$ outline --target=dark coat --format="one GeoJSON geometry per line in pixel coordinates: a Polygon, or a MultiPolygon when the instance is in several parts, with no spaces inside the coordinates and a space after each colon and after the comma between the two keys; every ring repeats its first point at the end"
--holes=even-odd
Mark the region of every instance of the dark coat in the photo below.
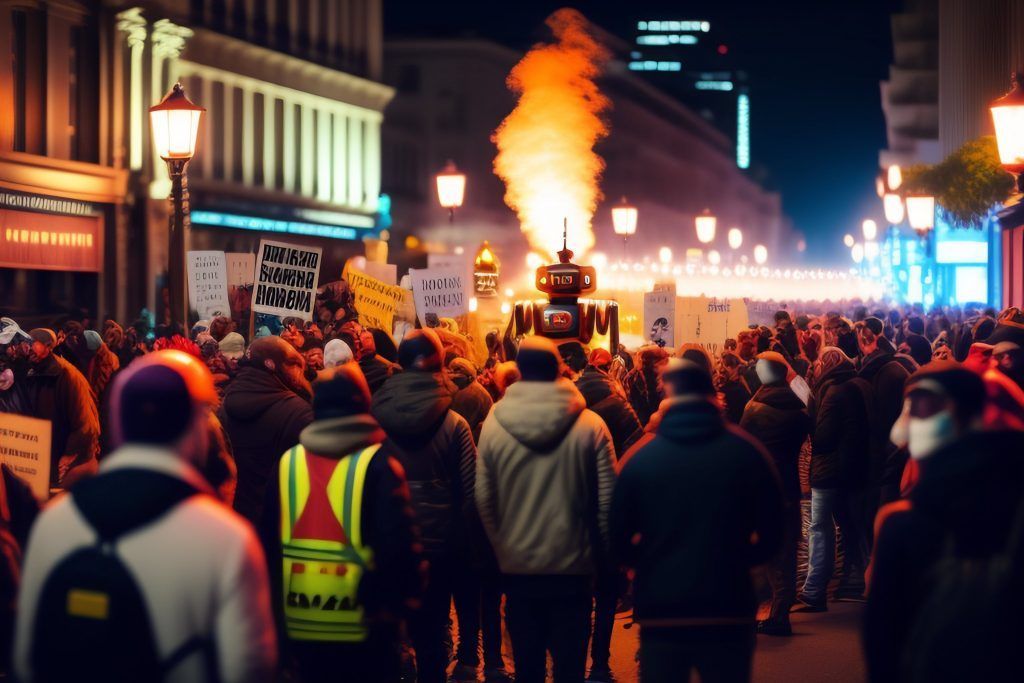
{"type": "Polygon", "coordinates": [[[616,457],[621,458],[628,448],[642,436],[643,431],[638,418],[620,386],[606,373],[593,366],[588,365],[577,380],[576,385],[586,402],[586,407],[598,414],[606,424],[612,436],[616,457]]]}
{"type": "Polygon", "coordinates": [[[299,442],[299,433],[314,419],[310,403],[285,386],[275,374],[259,367],[243,367],[226,390],[219,417],[230,443],[238,471],[238,480],[234,503],[235,510],[254,524],[261,518],[267,484],[282,454],[299,442]]]}
{"type": "Polygon", "coordinates": [[[813,414],[814,426],[810,467],[810,484],[812,488],[834,488],[855,489],[866,486],[870,454],[870,440],[866,383],[858,377],[852,363],[845,363],[832,369],[819,380],[814,393],[813,414]]]}
{"type": "Polygon", "coordinates": [[[929,594],[929,572],[950,544],[955,557],[987,559],[1004,549],[1024,493],[1024,433],[1013,431],[968,434],[921,461],[921,476],[909,498],[909,507],[885,517],[876,539],[870,588],[864,621],[864,645],[870,680],[874,683],[887,683],[901,680],[900,663],[917,610],[929,594]]]}
{"type": "Polygon", "coordinates": [[[478,530],[474,498],[476,448],[470,428],[465,419],[450,409],[456,388],[444,374],[410,371],[392,376],[373,397],[371,412],[387,435],[380,453],[396,459],[404,469],[425,551],[428,555],[455,553],[464,548],[471,530],[478,530]]]}
{"type": "Polygon", "coordinates": [[[725,416],[728,421],[733,424],[739,424],[746,406],[753,395],[744,377],[741,375],[737,379],[724,382],[720,388],[720,392],[724,400],[724,406],[725,416]]]}
{"type": "Polygon", "coordinates": [[[30,416],[51,421],[51,485],[58,484],[58,467],[60,458],[65,455],[76,455],[75,467],[94,464],[99,451],[100,422],[97,407],[87,380],[70,362],[56,355],[51,355],[39,363],[31,366],[28,375],[30,416]]]}
{"type": "Polygon", "coordinates": [[[875,482],[880,481],[886,461],[893,457],[897,449],[891,442],[889,436],[893,425],[902,411],[904,386],[910,374],[904,364],[895,354],[880,349],[861,360],[859,376],[869,384],[871,401],[869,408],[871,443],[871,460],[870,481],[875,482]]]}
{"type": "Polygon", "coordinates": [[[480,432],[483,423],[490,411],[494,402],[490,394],[484,386],[474,378],[458,373],[452,373],[451,378],[457,389],[452,401],[451,410],[460,415],[465,419],[470,427],[475,443],[479,443],[480,432]]]}
{"type": "Polygon", "coordinates": [[[765,447],[771,456],[780,475],[786,500],[790,503],[797,503],[801,496],[798,465],[800,450],[810,432],[811,422],[804,405],[788,385],[784,383],[775,383],[770,385],[762,385],[747,404],[739,426],[745,430],[765,447]]]}
{"type": "Polygon", "coordinates": [[[402,372],[400,366],[387,360],[379,355],[371,355],[362,358],[357,362],[366,379],[371,394],[375,394],[392,375],[402,372]]]}
{"type": "Polygon", "coordinates": [[[781,543],[783,502],[777,473],[765,449],[741,429],[725,423],[717,407],[711,402],[666,403],[655,437],[624,459],[614,492],[610,520],[613,551],[621,563],[635,570],[635,613],[641,624],[704,617],[731,617],[754,621],[757,605],[750,569],[772,558],[781,543]]]}

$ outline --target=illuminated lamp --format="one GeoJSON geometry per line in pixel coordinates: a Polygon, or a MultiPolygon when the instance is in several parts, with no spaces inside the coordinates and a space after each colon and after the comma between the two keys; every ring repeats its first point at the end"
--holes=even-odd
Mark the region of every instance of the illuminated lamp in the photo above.
{"type": "MultiPolygon", "coordinates": [[[[1019,71],[1012,74],[1011,89],[1008,93],[991,103],[990,108],[992,114],[1000,161],[1004,169],[1015,176],[1017,195],[1024,193],[1024,182],[1022,174],[1024,170],[1024,73],[1019,71]]],[[[1024,204],[1018,195],[1014,201],[1007,202],[1006,207],[998,213],[1000,226],[1005,230],[1024,225],[1024,204]]]]}
{"type": "Polygon", "coordinates": [[[705,244],[711,243],[715,237],[717,218],[711,214],[709,209],[705,209],[702,214],[695,218],[695,224],[698,241],[705,244]]]}
{"type": "Polygon", "coordinates": [[[708,261],[711,265],[715,266],[719,265],[721,261],[721,257],[720,253],[716,250],[710,250],[707,254],[708,261]]]}
{"type": "Polygon", "coordinates": [[[911,227],[916,231],[918,235],[923,237],[934,227],[935,209],[935,198],[932,196],[908,196],[906,199],[906,205],[908,221],[911,227]]]}
{"type": "Polygon", "coordinates": [[[755,262],[759,265],[762,265],[766,263],[768,257],[768,253],[767,248],[763,245],[756,245],[753,254],[755,262]]]}
{"type": "Polygon", "coordinates": [[[728,233],[728,243],[731,249],[738,249],[742,246],[743,240],[743,234],[741,229],[737,227],[732,227],[728,233]]]}
{"type": "Polygon", "coordinates": [[[863,236],[866,241],[872,241],[876,239],[878,231],[876,222],[871,219],[865,219],[862,224],[862,232],[863,236]]]}
{"type": "Polygon", "coordinates": [[[436,186],[439,204],[443,208],[448,209],[450,222],[454,221],[455,210],[463,205],[466,183],[466,175],[459,171],[453,161],[449,160],[443,170],[436,175],[436,186]]]}
{"type": "Polygon", "coordinates": [[[897,193],[887,193],[883,198],[883,205],[886,221],[891,225],[897,225],[903,222],[905,212],[902,199],[897,193]]]}
{"type": "Polygon", "coordinates": [[[855,243],[851,249],[851,257],[855,263],[859,264],[863,261],[865,254],[864,246],[859,243],[855,243]]]}
{"type": "Polygon", "coordinates": [[[855,238],[851,234],[847,233],[849,234],[844,235],[843,241],[845,246],[849,248],[853,247],[855,242],[855,238]]]}
{"type": "Polygon", "coordinates": [[[614,230],[615,234],[627,239],[636,232],[638,219],[638,209],[629,203],[625,197],[622,197],[621,201],[611,209],[614,230]]]}
{"type": "Polygon", "coordinates": [[[894,164],[888,167],[887,172],[887,185],[890,192],[897,190],[902,183],[902,174],[901,169],[898,165],[894,164]]]}
{"type": "Polygon", "coordinates": [[[497,293],[500,270],[500,263],[490,246],[488,241],[484,241],[477,253],[474,262],[474,275],[475,293],[477,297],[495,297],[497,293]]]}

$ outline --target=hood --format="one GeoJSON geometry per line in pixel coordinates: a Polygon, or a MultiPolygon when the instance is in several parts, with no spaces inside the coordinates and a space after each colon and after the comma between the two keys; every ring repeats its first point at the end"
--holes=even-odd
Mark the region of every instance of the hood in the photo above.
{"type": "Polygon", "coordinates": [[[576,386],[584,397],[588,407],[596,405],[616,392],[614,381],[604,372],[592,366],[587,366],[576,381],[576,386]]]}
{"type": "Polygon", "coordinates": [[[559,444],[574,424],[585,407],[585,402],[579,391],[568,379],[559,378],[553,382],[520,381],[509,387],[504,396],[494,407],[494,417],[515,440],[532,450],[543,452],[549,451],[559,444]]]}
{"type": "Polygon", "coordinates": [[[824,374],[819,377],[816,383],[816,391],[823,393],[826,387],[833,384],[840,384],[858,375],[852,362],[844,360],[842,362],[826,371],[824,374]]]}
{"type": "Polygon", "coordinates": [[[721,433],[725,426],[718,406],[711,400],[693,400],[678,402],[671,399],[666,399],[656,415],[660,416],[659,422],[656,426],[656,433],[675,442],[690,442],[709,439],[721,433]]]}
{"type": "Polygon", "coordinates": [[[292,391],[274,374],[260,368],[248,366],[241,369],[233,381],[229,384],[224,397],[223,406],[224,412],[233,419],[246,422],[255,420],[282,401],[291,398],[300,398],[292,391]]]}
{"type": "Polygon", "coordinates": [[[300,444],[312,454],[333,458],[341,458],[357,450],[384,440],[385,435],[379,424],[368,414],[358,415],[315,421],[302,430],[300,434],[300,444]]]}
{"type": "Polygon", "coordinates": [[[397,373],[386,381],[373,397],[371,412],[373,416],[390,436],[401,435],[419,435],[433,432],[449,410],[456,388],[444,374],[415,371],[397,373]]]}
{"type": "Polygon", "coordinates": [[[863,359],[860,368],[859,375],[870,381],[884,366],[894,359],[894,354],[880,348],[863,359]]]}
{"type": "Polygon", "coordinates": [[[770,385],[762,385],[753,396],[751,401],[761,403],[778,410],[802,410],[806,407],[789,386],[783,382],[770,385]]]}

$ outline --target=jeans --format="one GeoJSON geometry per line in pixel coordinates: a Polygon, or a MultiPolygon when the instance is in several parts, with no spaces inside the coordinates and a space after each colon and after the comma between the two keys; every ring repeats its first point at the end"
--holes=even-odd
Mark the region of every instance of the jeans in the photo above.
{"type": "Polygon", "coordinates": [[[356,680],[367,683],[398,683],[401,678],[399,629],[397,624],[385,624],[370,628],[368,639],[361,643],[348,643],[301,641],[288,641],[289,656],[299,682],[306,683],[336,679],[340,672],[350,680],[356,680]]]}
{"type": "Polygon", "coordinates": [[[815,603],[825,603],[828,584],[834,571],[836,548],[835,525],[839,526],[843,544],[844,554],[841,583],[851,587],[863,587],[863,575],[867,551],[861,511],[863,498],[855,492],[839,489],[816,489],[812,490],[811,509],[811,521],[808,540],[809,566],[802,592],[807,601],[815,603]]]}
{"type": "Polygon", "coordinates": [[[589,581],[577,581],[578,577],[556,576],[530,576],[526,582],[510,581],[506,584],[506,620],[512,643],[516,683],[544,683],[546,676],[546,652],[550,652],[553,663],[553,678],[555,683],[582,683],[585,671],[588,638],[590,634],[592,597],[589,581]]]}
{"type": "Polygon", "coordinates": [[[595,585],[594,598],[593,633],[591,644],[591,656],[593,669],[600,671],[609,669],[611,640],[614,627],[615,614],[617,606],[621,579],[617,573],[609,571],[599,575],[595,585]]]}
{"type": "Polygon", "coordinates": [[[689,682],[691,670],[696,670],[702,683],[746,683],[750,680],[752,660],[755,643],[755,633],[752,625],[725,625],[699,627],[642,629],[640,648],[640,680],[644,683],[668,683],[689,682]]]}
{"type": "Polygon", "coordinates": [[[502,657],[501,603],[502,595],[499,575],[483,570],[468,569],[460,574],[454,587],[454,599],[458,622],[458,640],[457,657],[459,664],[477,668],[480,661],[479,653],[482,633],[484,668],[502,668],[504,664],[502,657]]]}

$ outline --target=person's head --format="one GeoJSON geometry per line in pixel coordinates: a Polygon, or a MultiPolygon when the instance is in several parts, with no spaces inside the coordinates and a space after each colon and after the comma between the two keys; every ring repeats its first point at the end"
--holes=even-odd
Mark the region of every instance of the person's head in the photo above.
{"type": "Polygon", "coordinates": [[[43,361],[51,356],[53,349],[57,344],[57,336],[53,331],[47,328],[35,328],[28,333],[32,341],[31,345],[30,360],[34,363],[38,363],[43,361]]]}
{"type": "Polygon", "coordinates": [[[701,363],[682,357],[668,360],[662,375],[662,384],[668,397],[675,399],[690,398],[704,400],[715,396],[715,390],[709,370],[701,363]]]}
{"type": "Polygon", "coordinates": [[[231,318],[224,316],[217,316],[210,321],[209,327],[209,331],[212,337],[219,342],[227,335],[235,330],[235,325],[231,318]]]}
{"type": "Polygon", "coordinates": [[[477,379],[477,368],[468,359],[460,357],[455,357],[450,360],[447,366],[450,372],[454,375],[459,375],[471,381],[477,379]]]}
{"type": "Polygon", "coordinates": [[[203,466],[208,451],[209,413],[218,401],[212,376],[204,363],[190,354],[175,350],[165,350],[148,354],[138,359],[116,376],[111,391],[112,424],[115,444],[136,444],[166,448],[196,466],[203,466]]]}
{"type": "Polygon", "coordinates": [[[588,361],[586,350],[577,340],[559,344],[558,349],[561,359],[570,370],[574,373],[580,373],[586,366],[588,361]]]}
{"type": "Polygon", "coordinates": [[[427,328],[411,330],[401,342],[398,351],[398,362],[405,371],[437,373],[443,368],[444,351],[440,338],[434,330],[427,328]]]}
{"type": "Polygon", "coordinates": [[[819,381],[833,371],[840,367],[852,369],[854,365],[852,361],[843,350],[837,347],[827,346],[822,348],[814,365],[813,371],[815,382],[819,381]]]}
{"type": "Polygon", "coordinates": [[[963,361],[963,367],[976,373],[982,375],[991,367],[991,363],[994,347],[988,344],[977,342],[970,345],[967,356],[963,361]]]}
{"type": "Polygon", "coordinates": [[[610,352],[606,349],[602,347],[598,347],[591,351],[588,360],[589,365],[605,372],[609,370],[613,362],[613,358],[610,352]]]}
{"type": "Polygon", "coordinates": [[[104,322],[103,331],[103,338],[109,349],[116,350],[120,349],[125,340],[125,331],[115,320],[108,320],[104,322]]]}
{"type": "Polygon", "coordinates": [[[320,373],[312,386],[313,392],[312,408],[315,420],[324,420],[351,417],[359,415],[366,415],[370,412],[371,396],[364,374],[356,362],[349,362],[327,369],[320,373]]]}
{"type": "Polygon", "coordinates": [[[789,370],[789,366],[785,359],[780,353],[773,351],[767,351],[758,355],[755,367],[756,374],[763,385],[776,385],[785,383],[789,370]]]}
{"type": "Polygon", "coordinates": [[[493,370],[493,381],[496,392],[499,398],[504,395],[508,388],[523,378],[517,365],[516,361],[505,361],[496,364],[493,370]]]}
{"type": "Polygon", "coordinates": [[[986,398],[985,386],[980,376],[952,361],[933,363],[915,373],[908,380],[904,395],[904,407],[889,436],[894,444],[901,447],[906,446],[913,459],[927,458],[942,447],[970,431],[981,427],[986,398]]]}
{"type": "Polygon", "coordinates": [[[774,315],[775,328],[778,330],[792,326],[792,320],[788,311],[784,310],[778,310],[774,315]]]}
{"type": "Polygon", "coordinates": [[[296,393],[307,397],[311,395],[311,387],[304,374],[305,370],[305,363],[303,358],[295,348],[278,336],[269,336],[255,340],[246,351],[247,365],[258,368],[274,375],[287,387],[296,393]]]}
{"type": "Polygon", "coordinates": [[[1018,382],[1024,375],[1024,350],[1017,343],[1007,341],[996,344],[993,348],[992,355],[993,365],[1004,374],[1018,382]]]}
{"type": "Polygon", "coordinates": [[[721,372],[725,380],[730,381],[734,381],[738,379],[745,365],[745,363],[739,355],[730,351],[725,351],[721,357],[721,372]]]}
{"type": "Polygon", "coordinates": [[[237,360],[243,356],[245,351],[245,341],[241,334],[234,332],[230,332],[221,339],[218,344],[219,349],[226,359],[233,360],[237,360]]]}
{"type": "Polygon", "coordinates": [[[932,361],[932,351],[931,344],[921,335],[912,333],[907,335],[904,341],[899,348],[900,352],[910,356],[916,361],[920,367],[932,361]]]}
{"type": "Polygon", "coordinates": [[[520,344],[516,359],[516,363],[523,381],[538,382],[554,382],[561,374],[561,362],[557,347],[550,339],[538,336],[530,336],[524,338],[520,344]]]}
{"type": "Polygon", "coordinates": [[[339,366],[355,358],[350,347],[342,339],[333,339],[326,343],[323,350],[325,368],[331,368],[339,366]]]}
{"type": "Polygon", "coordinates": [[[905,330],[908,334],[923,335],[925,334],[925,324],[923,318],[916,316],[910,316],[906,319],[904,324],[905,330]]]}
{"type": "Polygon", "coordinates": [[[688,343],[683,345],[679,348],[678,357],[695,363],[703,367],[710,377],[713,373],[713,362],[711,356],[702,346],[692,343],[688,343]]]}
{"type": "Polygon", "coordinates": [[[324,350],[320,339],[308,337],[302,353],[308,370],[319,372],[325,368],[324,350]]]}
{"type": "Polygon", "coordinates": [[[651,375],[657,374],[665,364],[670,356],[664,348],[652,345],[648,345],[640,348],[636,353],[637,368],[646,374],[651,375]]]}
{"type": "Polygon", "coordinates": [[[865,357],[876,351],[883,333],[884,325],[882,321],[875,317],[869,317],[859,322],[854,326],[857,334],[857,341],[860,352],[865,357]]]}

